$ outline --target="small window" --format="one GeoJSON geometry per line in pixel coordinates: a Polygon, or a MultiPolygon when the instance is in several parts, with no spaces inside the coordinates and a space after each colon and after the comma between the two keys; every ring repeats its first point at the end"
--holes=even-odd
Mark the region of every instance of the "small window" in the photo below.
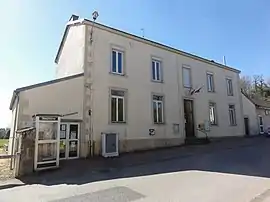
{"type": "Polygon", "coordinates": [[[211,73],[207,73],[207,86],[208,92],[214,92],[214,75],[211,73]]]}
{"type": "Polygon", "coordinates": [[[236,116],[235,109],[235,105],[229,105],[229,115],[230,125],[232,126],[236,125],[236,116]]]}
{"type": "Polygon", "coordinates": [[[113,49],[112,52],[112,63],[111,72],[117,74],[123,75],[124,71],[123,73],[123,57],[124,53],[121,51],[120,51],[113,49]]]}
{"type": "Polygon", "coordinates": [[[209,114],[210,124],[213,125],[217,125],[217,117],[216,108],[216,104],[211,102],[210,104],[209,102],[209,114]]]}
{"type": "Polygon", "coordinates": [[[152,79],[153,81],[157,81],[161,82],[162,80],[162,75],[161,66],[161,62],[157,60],[152,60],[152,79]]]}
{"type": "Polygon", "coordinates": [[[125,122],[125,93],[124,91],[112,90],[111,91],[111,122],[125,122]]]}
{"type": "Polygon", "coordinates": [[[153,115],[154,123],[164,123],[164,98],[163,96],[153,95],[153,115]]]}
{"type": "Polygon", "coordinates": [[[264,134],[264,127],[263,120],[262,116],[259,116],[259,124],[260,134],[264,134]]]}
{"type": "Polygon", "coordinates": [[[226,79],[227,89],[227,95],[229,96],[233,96],[233,90],[232,79],[226,79]]]}
{"type": "Polygon", "coordinates": [[[183,83],[184,87],[189,88],[191,88],[192,87],[191,82],[191,72],[190,68],[187,68],[183,67],[183,76],[182,80],[183,78],[183,83]]]}

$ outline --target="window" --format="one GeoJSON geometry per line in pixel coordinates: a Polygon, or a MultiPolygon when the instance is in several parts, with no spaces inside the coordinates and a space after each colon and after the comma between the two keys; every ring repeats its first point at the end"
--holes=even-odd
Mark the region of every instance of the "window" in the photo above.
{"type": "Polygon", "coordinates": [[[191,82],[191,72],[190,68],[187,68],[183,67],[183,83],[184,87],[189,88],[191,88],[192,87],[191,82]]]}
{"type": "Polygon", "coordinates": [[[217,125],[217,119],[216,108],[216,104],[211,102],[209,104],[209,116],[210,124],[213,125],[217,125]]]}
{"type": "Polygon", "coordinates": [[[230,125],[233,125],[231,126],[236,125],[236,118],[235,109],[235,105],[229,105],[229,115],[230,125]]]}
{"type": "Polygon", "coordinates": [[[161,68],[161,62],[157,60],[152,60],[152,80],[156,81],[160,81],[161,83],[162,79],[162,77],[161,73],[162,75],[161,68]]]}
{"type": "Polygon", "coordinates": [[[163,104],[164,99],[163,101],[163,96],[153,95],[153,115],[154,123],[164,123],[164,112],[163,110],[164,106],[163,108],[164,102],[163,104]]]}
{"type": "Polygon", "coordinates": [[[208,92],[214,92],[214,77],[212,73],[207,73],[207,86],[208,92]]]}
{"type": "Polygon", "coordinates": [[[264,129],[263,120],[262,116],[259,116],[259,126],[260,134],[264,134],[264,129]]]}
{"type": "Polygon", "coordinates": [[[120,51],[113,49],[112,52],[112,63],[111,72],[116,74],[120,74],[123,75],[123,57],[124,53],[121,51],[120,51]]]}
{"type": "Polygon", "coordinates": [[[111,122],[125,122],[125,93],[124,91],[112,90],[111,91],[111,122]]]}
{"type": "Polygon", "coordinates": [[[229,96],[233,96],[233,92],[232,79],[226,79],[227,89],[227,95],[229,96]]]}

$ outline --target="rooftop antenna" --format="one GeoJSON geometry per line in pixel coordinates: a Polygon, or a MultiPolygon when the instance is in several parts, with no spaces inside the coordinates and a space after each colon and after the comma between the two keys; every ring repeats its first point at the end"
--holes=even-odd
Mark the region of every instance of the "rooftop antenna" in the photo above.
{"type": "Polygon", "coordinates": [[[144,30],[145,32],[144,28],[141,28],[142,34],[143,39],[145,35],[145,34],[144,30]]]}
{"type": "Polygon", "coordinates": [[[227,66],[226,65],[226,58],[227,57],[223,56],[223,65],[227,66]]]}

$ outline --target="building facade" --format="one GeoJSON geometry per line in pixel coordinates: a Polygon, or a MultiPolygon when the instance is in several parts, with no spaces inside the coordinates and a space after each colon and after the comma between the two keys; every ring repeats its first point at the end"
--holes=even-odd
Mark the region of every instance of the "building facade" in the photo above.
{"type": "MultiPolygon", "coordinates": [[[[66,91],[71,97],[75,96],[80,105],[79,109],[65,111],[80,111],[80,117],[75,117],[71,119],[80,120],[80,156],[97,155],[101,154],[101,137],[103,133],[117,133],[119,137],[119,152],[127,152],[154,148],[159,147],[174,146],[183,144],[186,138],[202,137],[206,135],[197,129],[199,124],[211,125],[207,135],[211,137],[244,136],[244,125],[242,96],[239,84],[239,75],[240,71],[218,63],[139,37],[84,19],[80,19],[76,16],[72,16],[66,27],[55,61],[57,63],[56,76],[59,79],[82,74],[80,78],[81,85],[74,86],[70,88],[66,87],[66,91]]],[[[60,104],[64,101],[57,95],[52,99],[60,104]]],[[[46,113],[36,109],[28,113],[46,113]]],[[[49,108],[54,103],[38,103],[43,105],[50,104],[45,108],[49,108]]],[[[52,111],[60,113],[56,106],[52,111]]],[[[65,109],[70,108],[66,102],[65,109]]]]}

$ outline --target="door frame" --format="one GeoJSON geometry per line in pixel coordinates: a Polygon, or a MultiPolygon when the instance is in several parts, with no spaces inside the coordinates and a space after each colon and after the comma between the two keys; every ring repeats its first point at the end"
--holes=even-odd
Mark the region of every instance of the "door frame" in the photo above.
{"type": "MultiPolygon", "coordinates": [[[[66,160],[75,159],[79,158],[80,154],[80,123],[76,122],[61,122],[60,125],[60,133],[61,131],[61,125],[64,124],[66,125],[66,139],[65,137],[66,144],[65,153],[65,157],[61,158],[60,157],[59,155],[59,159],[62,160],[66,160]],[[69,157],[69,142],[73,140],[77,140],[78,141],[77,146],[78,147],[77,150],[77,156],[75,157],[69,157]],[[70,125],[78,125],[78,138],[76,139],[70,139],[69,137],[70,129],[70,125]]],[[[60,147],[60,142],[65,139],[60,139],[60,138],[59,136],[60,141],[59,142],[59,149],[60,147]]],[[[59,153],[60,155],[60,150],[59,153]]]]}
{"type": "Polygon", "coordinates": [[[258,115],[258,119],[259,131],[260,134],[264,134],[264,128],[263,119],[262,115],[258,115]],[[260,123],[260,117],[262,120],[262,126],[260,123]],[[261,126],[263,128],[263,132],[261,132],[261,126]]]}
{"type": "Polygon", "coordinates": [[[250,122],[249,124],[250,121],[248,116],[244,116],[244,123],[245,131],[245,135],[250,136],[250,122]],[[246,134],[246,127],[245,120],[246,118],[248,122],[247,121],[248,125],[247,123],[248,129],[248,134],[246,134]]]}
{"type": "Polygon", "coordinates": [[[193,125],[194,133],[194,137],[197,137],[196,122],[196,111],[194,106],[195,104],[195,99],[190,97],[183,96],[182,101],[183,112],[182,116],[183,122],[182,120],[183,124],[183,127],[184,125],[183,130],[184,138],[187,138],[186,134],[185,125],[185,116],[184,101],[187,100],[192,101],[193,113],[193,125]]]}

